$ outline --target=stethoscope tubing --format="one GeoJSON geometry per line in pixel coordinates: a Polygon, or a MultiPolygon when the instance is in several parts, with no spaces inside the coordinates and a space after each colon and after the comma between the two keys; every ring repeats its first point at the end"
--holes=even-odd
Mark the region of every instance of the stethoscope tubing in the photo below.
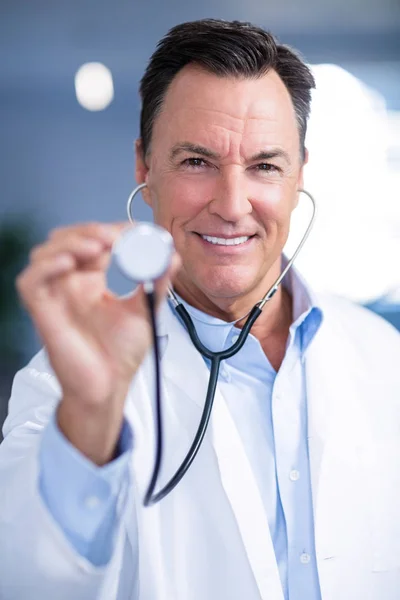
{"type": "MultiPolygon", "coordinates": [[[[212,411],[221,361],[231,357],[241,349],[247,338],[251,328],[262,311],[256,305],[251,311],[237,341],[229,348],[215,353],[203,345],[199,338],[191,317],[184,306],[180,303],[175,309],[183,321],[193,344],[203,356],[211,360],[210,377],[204,406],[200,422],[193,441],[184,459],[174,475],[170,480],[160,491],[153,495],[159,471],[161,467],[162,426],[160,422],[162,418],[160,384],[159,379],[156,385],[156,423],[157,437],[155,465],[149,486],[145,495],[144,505],[148,506],[161,500],[171,492],[179,483],[191,465],[199,450],[207,430],[212,411]]],[[[156,380],[160,375],[159,364],[156,373],[156,380]]],[[[154,342],[158,347],[158,339],[154,342]]],[[[158,359],[155,358],[156,365],[158,359]]]]}

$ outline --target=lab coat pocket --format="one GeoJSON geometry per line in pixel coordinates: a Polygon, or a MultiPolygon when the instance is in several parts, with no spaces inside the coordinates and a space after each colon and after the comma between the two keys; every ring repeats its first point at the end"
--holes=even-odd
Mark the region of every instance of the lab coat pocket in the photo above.
{"type": "Polygon", "coordinates": [[[373,554],[372,570],[376,572],[400,570],[400,440],[396,437],[391,437],[384,441],[380,440],[374,444],[373,466],[371,470],[371,497],[369,501],[371,516],[371,527],[373,554]]]}

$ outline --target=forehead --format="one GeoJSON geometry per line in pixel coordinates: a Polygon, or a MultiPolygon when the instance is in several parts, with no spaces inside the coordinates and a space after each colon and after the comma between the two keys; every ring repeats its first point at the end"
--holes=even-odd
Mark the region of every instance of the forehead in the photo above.
{"type": "Polygon", "coordinates": [[[284,84],[276,72],[271,70],[259,78],[247,78],[221,77],[191,64],[180,71],[172,82],[166,94],[162,108],[154,123],[153,134],[153,143],[173,143],[177,141],[187,141],[201,143],[208,143],[210,138],[215,142],[224,144],[224,139],[231,144],[234,139],[240,144],[278,144],[298,147],[298,128],[294,109],[290,95],[284,84]]]}

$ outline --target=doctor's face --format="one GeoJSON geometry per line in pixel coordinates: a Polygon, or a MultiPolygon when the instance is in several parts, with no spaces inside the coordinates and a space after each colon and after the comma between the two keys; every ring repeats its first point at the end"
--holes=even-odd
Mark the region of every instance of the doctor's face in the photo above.
{"type": "Polygon", "coordinates": [[[218,304],[258,292],[261,298],[280,271],[280,256],[288,235],[290,215],[297,202],[298,190],[302,185],[302,166],[298,127],[290,96],[279,76],[273,70],[258,79],[222,78],[189,64],[176,76],[169,87],[160,113],[155,119],[150,149],[144,160],[138,143],[137,180],[148,184],[144,196],[153,209],[155,222],[170,231],[183,264],[176,283],[178,291],[184,291],[197,298],[205,296],[218,304]]]}

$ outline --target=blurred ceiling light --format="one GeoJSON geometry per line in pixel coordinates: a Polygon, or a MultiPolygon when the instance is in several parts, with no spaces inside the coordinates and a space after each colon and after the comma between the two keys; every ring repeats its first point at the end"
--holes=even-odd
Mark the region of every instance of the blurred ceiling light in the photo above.
{"type": "MultiPolygon", "coordinates": [[[[366,86],[347,71],[335,65],[325,64],[312,67],[317,87],[313,94],[311,113],[306,142],[310,158],[305,170],[305,186],[316,198],[318,211],[314,230],[297,260],[297,266],[316,289],[338,294],[359,302],[370,302],[400,286],[398,259],[400,255],[400,236],[392,227],[398,213],[398,199],[388,167],[387,158],[388,140],[387,113],[383,97],[366,86]]],[[[293,216],[291,233],[284,252],[290,256],[307,225],[309,214],[309,207],[305,199],[301,197],[293,216]]]]}
{"type": "Polygon", "coordinates": [[[75,89],[78,102],[86,109],[92,111],[98,111],[106,109],[112,101],[114,96],[114,91],[112,75],[110,70],[104,65],[98,62],[84,63],[75,74],[75,89]]]}

